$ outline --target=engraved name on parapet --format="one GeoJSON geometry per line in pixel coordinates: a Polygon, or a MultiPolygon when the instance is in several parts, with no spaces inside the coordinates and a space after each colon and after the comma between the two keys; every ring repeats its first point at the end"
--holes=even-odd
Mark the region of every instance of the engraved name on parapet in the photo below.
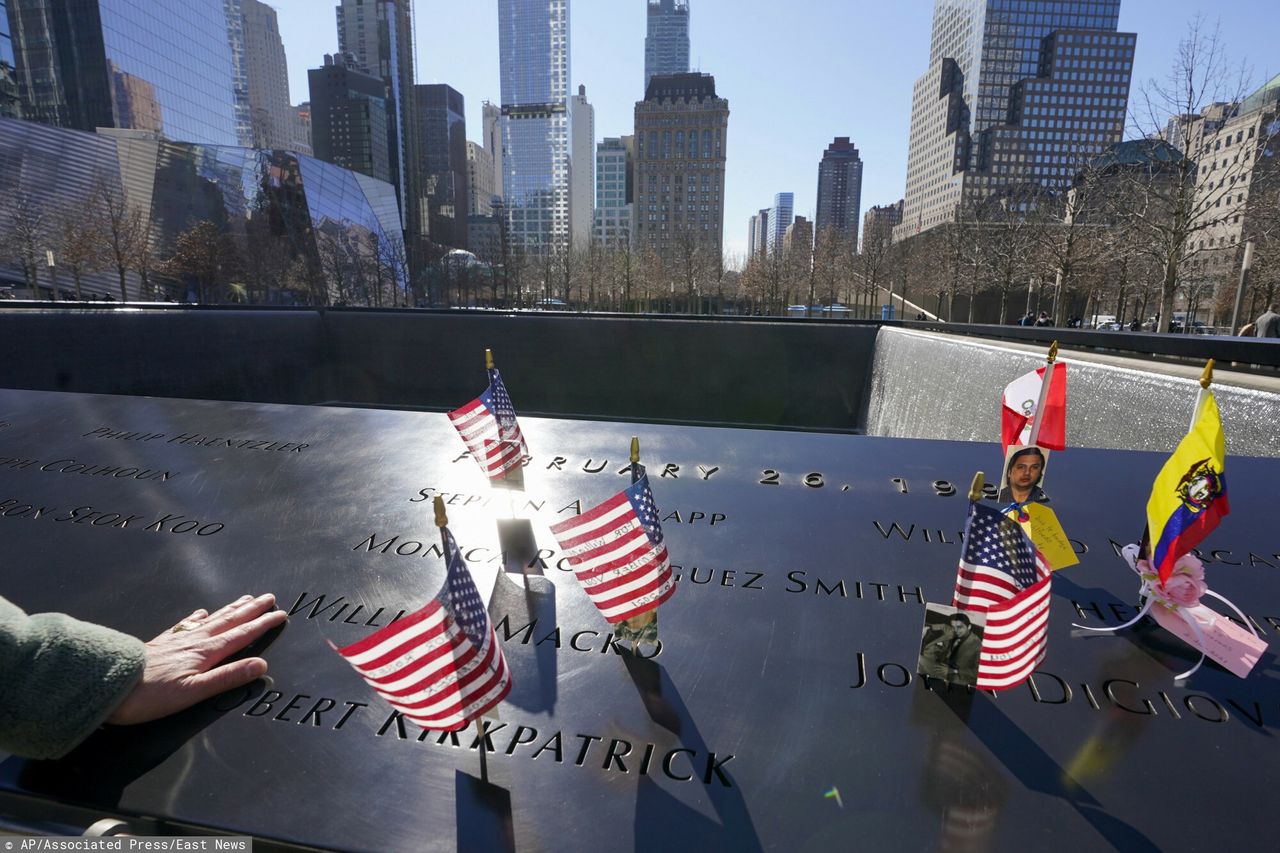
{"type": "Polygon", "coordinates": [[[101,427],[82,434],[80,437],[123,441],[144,442],[161,441],[165,444],[246,450],[300,453],[313,445],[309,443],[221,436],[185,432],[171,436],[158,432],[118,430],[110,427],[101,427]]]}
{"type": "Polygon", "coordinates": [[[116,479],[162,482],[166,482],[177,477],[179,472],[129,466],[99,464],[81,461],[71,457],[62,457],[46,462],[36,459],[20,457],[0,457],[0,470],[33,470],[46,473],[71,474],[108,477],[116,479]]]}
{"type": "Polygon", "coordinates": [[[223,532],[226,524],[195,519],[179,513],[147,514],[134,514],[125,510],[103,509],[88,505],[65,509],[19,498],[0,499],[0,518],[55,523],[85,524],[95,528],[133,530],[156,533],[183,534],[193,533],[198,536],[210,536],[223,532]]]}

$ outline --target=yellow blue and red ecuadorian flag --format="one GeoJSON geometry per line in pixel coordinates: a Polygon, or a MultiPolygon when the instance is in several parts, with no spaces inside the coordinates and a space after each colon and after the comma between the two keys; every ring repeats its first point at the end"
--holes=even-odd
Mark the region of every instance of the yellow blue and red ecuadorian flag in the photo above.
{"type": "Polygon", "coordinates": [[[1175,560],[1196,548],[1229,512],[1226,483],[1224,478],[1225,442],[1218,408],[1212,392],[1204,395],[1192,427],[1155,479],[1147,507],[1147,517],[1152,547],[1151,559],[1162,585],[1172,573],[1175,560]]]}

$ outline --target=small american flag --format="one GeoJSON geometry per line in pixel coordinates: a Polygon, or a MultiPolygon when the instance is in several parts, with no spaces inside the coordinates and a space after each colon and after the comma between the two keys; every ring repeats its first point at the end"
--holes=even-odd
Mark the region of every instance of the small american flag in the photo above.
{"type": "Polygon", "coordinates": [[[966,528],[964,546],[955,586],[953,606],[965,610],[986,613],[986,622],[980,653],[976,688],[1002,691],[1020,684],[1032,673],[1046,653],[1051,569],[1018,524],[995,509],[974,502],[966,528]]]}
{"type": "Polygon", "coordinates": [[[657,608],[674,593],[675,584],[658,517],[658,511],[643,467],[636,464],[638,474],[631,486],[584,513],[556,524],[551,529],[591,600],[610,623],[616,623],[657,608]]]}
{"type": "Polygon", "coordinates": [[[489,369],[490,384],[478,398],[449,413],[449,417],[468,449],[486,474],[492,479],[503,477],[509,470],[521,465],[528,456],[528,449],[519,426],[513,404],[497,369],[489,369]]]}
{"type": "Polygon", "coordinates": [[[337,650],[390,705],[423,729],[455,731],[500,703],[512,685],[505,659],[484,605],[449,529],[441,528],[448,571],[444,587],[427,606],[384,627],[363,640],[337,650]]]}

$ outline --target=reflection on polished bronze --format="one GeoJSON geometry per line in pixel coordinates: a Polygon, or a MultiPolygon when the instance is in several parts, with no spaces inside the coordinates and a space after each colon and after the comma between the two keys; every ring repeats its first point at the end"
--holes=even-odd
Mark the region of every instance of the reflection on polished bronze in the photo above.
{"type": "MultiPolygon", "coordinates": [[[[67,760],[45,764],[0,756],[0,810],[8,821],[137,815],[315,848],[417,850],[1140,850],[1257,849],[1277,829],[1271,806],[1280,764],[1268,759],[1280,724],[1280,683],[1272,656],[1244,681],[1208,664],[1184,685],[1173,683],[1195,651],[1163,632],[1140,627],[1116,640],[1076,636],[1069,624],[1119,624],[1132,616],[1132,575],[1112,549],[1140,522],[1153,463],[1148,454],[1073,449],[1054,470],[1053,505],[1070,511],[1078,565],[1055,575],[1048,657],[1028,683],[995,696],[916,673],[926,603],[950,603],[960,545],[957,522],[973,472],[991,465],[991,444],[650,425],[642,428],[678,590],[662,608],[662,646],[632,654],[584,593],[549,528],[616,493],[628,477],[620,454],[636,424],[522,418],[535,457],[523,470],[523,492],[497,491],[461,448],[444,414],[0,390],[0,593],[30,611],[60,611],[146,637],[173,627],[170,605],[271,587],[291,626],[263,650],[272,681],[223,696],[164,723],[99,733],[67,760]],[[512,670],[512,691],[478,732],[424,733],[380,700],[328,646],[348,644],[410,612],[441,586],[444,571],[429,505],[440,495],[512,670]],[[277,450],[226,445],[226,440],[278,442],[277,450]],[[170,478],[113,475],[131,469],[171,473],[170,478]],[[1180,784],[1192,766],[1211,784],[1180,784]],[[600,474],[582,470],[583,461],[609,459],[600,474]],[[222,439],[222,444],[168,440],[179,435],[222,439]]],[[[1242,603],[1268,639],[1280,633],[1280,545],[1272,530],[1280,460],[1254,459],[1233,469],[1232,511],[1203,557],[1222,593],[1242,603]]]]}

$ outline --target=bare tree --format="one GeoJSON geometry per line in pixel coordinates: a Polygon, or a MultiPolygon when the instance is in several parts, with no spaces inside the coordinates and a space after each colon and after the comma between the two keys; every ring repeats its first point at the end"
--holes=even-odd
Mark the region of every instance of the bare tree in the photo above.
{"type": "Polygon", "coordinates": [[[653,310],[656,301],[665,297],[668,292],[666,266],[662,257],[652,247],[646,247],[640,254],[638,283],[639,297],[643,306],[643,312],[647,313],[653,310]]]}
{"type": "Polygon", "coordinates": [[[792,301],[791,281],[783,254],[780,250],[763,252],[759,260],[763,297],[768,313],[782,314],[792,301]]]}
{"type": "Polygon", "coordinates": [[[841,288],[848,285],[848,280],[844,273],[844,258],[852,254],[851,240],[845,232],[831,228],[824,228],[816,235],[812,277],[815,283],[815,289],[818,297],[828,304],[841,302],[841,288]]]}
{"type": "Polygon", "coordinates": [[[129,203],[123,191],[117,193],[104,181],[98,181],[92,195],[106,240],[105,250],[109,265],[118,275],[121,301],[128,301],[127,276],[130,271],[142,272],[141,267],[149,268],[151,256],[147,218],[141,210],[129,203]]]}
{"type": "Polygon", "coordinates": [[[269,215],[256,215],[249,218],[246,223],[247,234],[244,243],[244,270],[248,301],[255,303],[267,303],[273,290],[277,294],[296,288],[295,274],[301,259],[288,239],[281,235],[273,234],[269,215]]]}
{"type": "Polygon", "coordinates": [[[355,276],[350,247],[343,229],[333,225],[315,230],[315,235],[319,264],[319,280],[312,299],[320,305],[345,305],[352,304],[355,276]]]}
{"type": "MultiPolygon", "coordinates": [[[[230,239],[213,222],[201,220],[179,234],[175,241],[173,252],[163,265],[163,271],[175,276],[189,278],[196,283],[198,298],[201,303],[225,301],[235,296],[230,285],[240,271],[239,257],[230,239]]],[[[242,283],[237,293],[243,295],[244,287],[242,283]]]]}
{"type": "MultiPolygon", "coordinates": [[[[1254,316],[1267,306],[1276,303],[1280,284],[1280,182],[1272,179],[1264,191],[1266,195],[1264,200],[1257,200],[1258,190],[1254,190],[1257,209],[1251,213],[1245,239],[1254,241],[1255,249],[1249,283],[1251,297],[1248,316],[1254,316]]],[[[1279,150],[1275,157],[1280,158],[1279,150]]]]}
{"type": "Polygon", "coordinates": [[[1020,289],[1023,282],[1027,281],[1033,268],[1030,263],[1032,254],[1036,246],[1036,230],[1032,223],[1041,215],[1037,209],[1042,200],[1038,188],[1021,185],[988,200],[986,221],[987,252],[994,285],[1000,296],[1000,302],[997,323],[1006,323],[1009,298],[1015,289],[1020,289]]]}
{"type": "MultiPolygon", "coordinates": [[[[956,215],[953,221],[940,227],[941,234],[934,248],[938,256],[934,266],[938,279],[937,290],[939,299],[937,313],[949,322],[954,321],[954,300],[959,293],[969,267],[968,260],[972,241],[976,233],[973,217],[965,215],[963,208],[957,205],[956,215]]],[[[972,313],[972,297],[969,307],[972,313]]]]}
{"type": "Polygon", "coordinates": [[[605,272],[608,267],[607,251],[599,241],[591,239],[583,250],[584,262],[579,266],[584,275],[587,295],[586,306],[589,311],[599,310],[599,297],[604,292],[605,278],[605,272]]]}
{"type": "Polygon", "coordinates": [[[878,293],[883,281],[892,265],[892,257],[893,246],[888,229],[869,234],[863,234],[862,249],[856,258],[857,273],[861,283],[856,292],[865,298],[868,306],[873,305],[878,298],[878,293]]]}
{"type": "MultiPolygon", "coordinates": [[[[1105,190],[1105,182],[1095,170],[1098,160],[1088,156],[1089,150],[1076,148],[1073,170],[1075,177],[1070,188],[1053,196],[1043,195],[1029,215],[1030,234],[1040,268],[1035,271],[1036,277],[1043,281],[1054,281],[1055,296],[1072,293],[1075,288],[1074,277],[1078,269],[1087,264],[1090,257],[1096,258],[1097,254],[1084,251],[1090,240],[1106,227],[1096,214],[1100,198],[1105,190]]],[[[1053,322],[1061,326],[1066,320],[1066,306],[1069,300],[1060,298],[1055,300],[1053,322]]]]}
{"type": "Polygon", "coordinates": [[[922,234],[920,242],[916,248],[914,279],[919,289],[919,304],[923,312],[941,318],[944,300],[952,290],[954,276],[950,266],[949,245],[949,225],[943,225],[922,234]],[[933,311],[927,307],[933,299],[933,311]]]}
{"type": "Polygon", "coordinates": [[[0,250],[6,258],[16,261],[23,272],[25,281],[34,299],[38,293],[40,260],[48,239],[48,224],[46,214],[39,202],[28,193],[23,192],[16,195],[6,207],[0,222],[0,250]]]}
{"type": "Polygon", "coordinates": [[[620,301],[621,310],[627,312],[634,312],[633,291],[636,281],[636,273],[637,255],[632,249],[629,243],[624,242],[611,252],[611,261],[610,266],[613,284],[613,290],[620,301]]]}
{"type": "MultiPolygon", "coordinates": [[[[407,307],[410,299],[410,270],[404,242],[400,240],[382,239],[379,244],[380,263],[387,273],[392,307],[399,306],[407,307]]],[[[492,280],[492,269],[489,274],[492,280]]]]}
{"type": "Polygon", "coordinates": [[[92,205],[63,208],[55,217],[53,225],[54,241],[57,246],[57,261],[72,274],[77,301],[84,299],[82,283],[84,275],[97,269],[106,261],[103,251],[105,236],[98,210],[92,205]]]}
{"type": "MultiPolygon", "coordinates": [[[[695,300],[699,292],[707,263],[707,246],[698,234],[688,231],[680,231],[674,239],[674,246],[670,266],[673,277],[672,285],[678,285],[682,293],[685,312],[692,313],[695,300]]],[[[675,297],[675,288],[671,292],[675,297]]],[[[671,310],[675,310],[674,303],[671,310]]]]}

